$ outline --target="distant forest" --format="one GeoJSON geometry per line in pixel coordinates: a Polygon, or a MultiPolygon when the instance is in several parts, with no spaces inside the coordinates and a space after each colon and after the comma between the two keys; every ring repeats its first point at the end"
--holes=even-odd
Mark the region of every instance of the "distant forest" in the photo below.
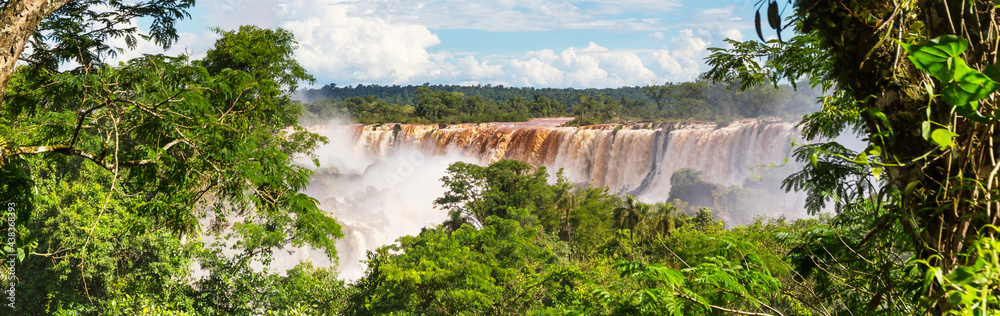
{"type": "Polygon", "coordinates": [[[297,99],[305,101],[303,117],[305,122],[318,123],[332,117],[349,117],[359,123],[370,124],[397,122],[402,123],[453,123],[501,121],[520,121],[537,117],[574,116],[578,118],[570,125],[582,125],[615,122],[654,122],[692,120],[723,122],[741,118],[768,116],[778,116],[788,119],[795,119],[819,109],[816,99],[820,94],[800,83],[797,90],[790,85],[754,87],[746,91],[729,90],[726,86],[700,79],[693,82],[673,83],[658,85],[598,89],[550,88],[524,88],[487,85],[468,86],[450,85],[389,86],[363,85],[339,87],[333,83],[318,89],[303,89],[297,95],[297,99]]]}
{"type": "Polygon", "coordinates": [[[427,87],[434,91],[459,92],[467,96],[477,96],[481,98],[502,102],[517,97],[532,100],[537,95],[544,96],[549,99],[571,105],[581,95],[588,97],[594,97],[601,96],[612,99],[620,99],[625,97],[653,102],[643,91],[643,86],[596,89],[509,87],[502,85],[479,85],[473,86],[451,85],[431,85],[426,83],[422,85],[391,86],[373,85],[337,86],[337,84],[329,84],[318,89],[306,89],[300,90],[296,97],[301,100],[311,102],[321,99],[330,99],[341,101],[355,97],[376,96],[380,99],[391,103],[411,105],[415,106],[418,98],[417,90],[422,87],[427,87]]]}

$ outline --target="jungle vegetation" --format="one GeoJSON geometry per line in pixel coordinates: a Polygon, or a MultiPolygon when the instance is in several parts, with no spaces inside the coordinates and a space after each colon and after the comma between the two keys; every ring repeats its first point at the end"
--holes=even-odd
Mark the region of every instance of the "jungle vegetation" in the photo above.
{"type": "MultiPolygon", "coordinates": [[[[289,96],[312,77],[292,58],[295,45],[291,32],[250,27],[221,31],[213,49],[201,61],[182,56],[147,55],[115,66],[103,61],[118,51],[104,44],[108,38],[145,36],[164,46],[177,39],[173,21],[184,18],[193,1],[20,0],[2,2],[0,40],[0,201],[5,207],[4,234],[15,237],[2,248],[16,266],[0,265],[0,277],[15,295],[4,311],[25,315],[315,315],[453,315],[594,314],[621,315],[996,315],[1000,309],[1000,246],[995,237],[998,218],[996,139],[1000,10],[995,1],[758,1],[757,28],[774,28],[786,39],[731,41],[732,49],[714,48],[704,80],[675,87],[721,84],[749,92],[803,79],[823,91],[821,110],[804,116],[801,129],[813,142],[794,151],[805,167],[785,180],[784,188],[808,193],[807,207],[818,217],[794,221],[762,218],[749,225],[729,227],[696,201],[706,186],[693,170],[678,172],[671,203],[648,204],[598,188],[580,187],[521,162],[505,160],[486,166],[455,163],[443,178],[446,192],[435,205],[450,214],[449,220],[369,253],[364,277],[350,282],[339,279],[334,268],[303,263],[285,272],[254,266],[271,262],[283,247],[309,245],[336,259],[335,240],[343,236],[342,227],[301,191],[313,172],[292,162],[295,157],[308,157],[323,138],[298,126],[300,117],[324,112],[372,113],[372,120],[396,119],[392,111],[356,110],[384,103],[376,97],[353,97],[318,107],[294,102],[289,96]],[[852,132],[870,142],[861,153],[824,140],[852,132]],[[151,35],[113,26],[138,17],[152,24],[151,35]],[[68,62],[81,66],[63,71],[57,65],[68,62]]],[[[484,119],[505,115],[533,116],[530,102],[504,109],[497,100],[495,113],[465,109],[469,99],[492,99],[427,88],[402,118],[425,122],[484,119]]],[[[603,121],[628,118],[625,104],[617,111],[599,111],[618,100],[585,95],[579,104],[547,103],[556,111],[603,121]]],[[[670,108],[704,110],[705,99],[679,97],[656,103],[656,115],[670,116],[670,108]]]]}
{"type": "Polygon", "coordinates": [[[650,123],[689,120],[726,122],[741,118],[772,117],[796,118],[819,110],[814,99],[819,95],[811,89],[794,90],[790,85],[752,87],[743,92],[702,78],[692,82],[670,83],[640,87],[624,87],[612,89],[554,89],[514,88],[499,86],[381,86],[373,85],[342,88],[328,85],[318,90],[309,90],[302,96],[323,97],[304,105],[303,123],[323,123],[331,117],[349,118],[362,124],[403,123],[449,123],[526,121],[530,118],[572,116],[576,118],[570,125],[576,126],[615,122],[650,123]]]}

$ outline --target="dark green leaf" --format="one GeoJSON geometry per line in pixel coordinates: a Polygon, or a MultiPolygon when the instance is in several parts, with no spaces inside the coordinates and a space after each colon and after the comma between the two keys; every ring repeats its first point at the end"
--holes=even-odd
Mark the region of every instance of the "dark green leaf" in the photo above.
{"type": "Polygon", "coordinates": [[[780,30],[781,25],[780,24],[780,19],[781,21],[778,5],[776,1],[771,1],[768,6],[768,21],[771,28],[776,30],[780,30]]]}
{"type": "Polygon", "coordinates": [[[762,33],[761,22],[761,18],[760,11],[758,10],[755,15],[755,22],[754,20],[757,35],[761,41],[766,41],[763,36],[762,33]]]}
{"type": "Polygon", "coordinates": [[[954,107],[971,107],[971,111],[976,111],[978,106],[978,102],[973,102],[984,98],[997,89],[997,83],[982,73],[968,67],[962,59],[954,58],[953,60],[953,77],[942,91],[942,98],[950,105],[954,107]]]}
{"type": "Polygon", "coordinates": [[[996,64],[992,65],[989,65],[984,68],[983,71],[984,74],[991,79],[996,82],[1000,82],[1000,65],[996,64]]]}

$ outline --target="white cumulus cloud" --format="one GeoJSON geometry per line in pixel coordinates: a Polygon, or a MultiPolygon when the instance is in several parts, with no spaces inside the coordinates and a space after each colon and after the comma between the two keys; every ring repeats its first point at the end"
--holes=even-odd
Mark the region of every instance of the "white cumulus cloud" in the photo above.
{"type": "Polygon", "coordinates": [[[321,5],[315,1],[296,1],[285,6],[286,14],[301,18],[282,21],[280,26],[293,32],[299,41],[298,59],[306,68],[318,73],[347,74],[354,79],[362,81],[402,83],[426,73],[433,65],[428,48],[440,43],[439,38],[424,26],[393,23],[376,17],[356,16],[351,14],[352,5],[321,5]]]}
{"type": "Polygon", "coordinates": [[[579,48],[570,47],[565,49],[558,54],[551,50],[532,51],[519,58],[515,58],[509,61],[510,69],[506,75],[513,84],[528,86],[577,87],[615,87],[627,85],[645,85],[657,80],[656,74],[644,64],[640,55],[645,53],[640,51],[611,50],[592,42],[585,47],[579,48]]]}
{"type": "MultiPolygon", "coordinates": [[[[338,83],[419,84],[423,83],[498,84],[520,86],[585,87],[614,87],[626,85],[645,85],[654,82],[692,80],[703,70],[703,61],[708,46],[722,46],[724,38],[742,39],[741,24],[746,24],[734,14],[733,7],[703,10],[695,14],[697,18],[715,22],[689,25],[686,29],[675,31],[663,28],[663,21],[653,18],[623,18],[614,15],[631,12],[662,13],[677,9],[679,1],[624,0],[626,1],[599,0],[580,2],[557,0],[506,0],[484,1],[446,0],[223,0],[210,2],[207,24],[230,30],[247,23],[267,28],[281,27],[294,33],[299,44],[296,57],[303,66],[321,80],[317,84],[338,83]],[[436,31],[451,28],[500,31],[542,31],[554,29],[597,29],[607,31],[643,31],[648,40],[662,46],[658,49],[633,49],[609,48],[593,42],[581,47],[553,47],[522,52],[456,52],[442,46],[436,31]]],[[[189,52],[199,59],[219,36],[208,30],[198,34],[183,34],[173,52],[189,52]]],[[[143,42],[140,51],[151,49],[143,42]]]]}
{"type": "Polygon", "coordinates": [[[703,58],[707,56],[707,51],[708,43],[706,40],[694,35],[693,31],[689,29],[685,29],[678,32],[678,36],[674,37],[668,47],[650,53],[650,57],[658,63],[662,69],[668,73],[671,81],[682,81],[691,80],[697,77],[702,71],[701,67],[703,58]]]}

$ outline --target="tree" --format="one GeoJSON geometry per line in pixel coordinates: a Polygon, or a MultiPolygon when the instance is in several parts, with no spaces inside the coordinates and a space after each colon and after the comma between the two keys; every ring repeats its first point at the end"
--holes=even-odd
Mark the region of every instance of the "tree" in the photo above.
{"type": "MultiPolygon", "coordinates": [[[[848,209],[867,209],[866,232],[852,248],[866,248],[872,239],[904,236],[908,244],[897,245],[896,253],[913,253],[915,258],[904,263],[914,275],[944,274],[960,271],[977,259],[971,251],[980,238],[992,239],[1000,216],[996,213],[998,191],[995,129],[997,125],[997,43],[998,9],[993,1],[951,1],[871,2],[799,1],[788,22],[799,35],[786,42],[776,41],[765,43],[731,41],[733,49],[717,49],[709,59],[711,78],[746,87],[806,76],[829,92],[822,111],[807,116],[803,124],[806,137],[835,136],[849,126],[869,140],[869,147],[854,157],[824,150],[825,146],[810,146],[811,154],[800,156],[815,165],[799,175],[799,179],[826,187],[834,186],[849,187],[854,183],[854,169],[818,160],[816,156],[829,156],[859,167],[881,181],[874,192],[868,191],[851,200],[829,195],[848,209]],[[768,56],[761,64],[758,58],[768,56]]],[[[943,314],[977,306],[994,309],[1000,306],[959,300],[962,292],[946,286],[945,278],[929,279],[910,277],[913,294],[930,298],[919,303],[929,313],[943,314]]],[[[869,307],[906,310],[887,302],[900,302],[890,290],[868,293],[869,307]]],[[[783,29],[777,1],[766,2],[771,28],[783,29]]]]}
{"type": "Polygon", "coordinates": [[[14,71],[15,64],[23,51],[25,45],[34,32],[41,20],[71,0],[53,1],[31,0],[23,1],[6,1],[0,15],[0,23],[3,27],[0,31],[0,67],[0,89],[5,92],[7,84],[14,71]]]}
{"type": "Polygon", "coordinates": [[[77,161],[67,165],[47,164],[34,164],[36,172],[50,175],[46,177],[34,176],[34,214],[20,229],[31,233],[21,235],[25,244],[33,244],[25,259],[17,264],[16,315],[39,315],[63,312],[106,314],[115,309],[115,305],[131,298],[144,297],[145,303],[161,306],[160,312],[188,310],[192,302],[187,296],[190,288],[181,281],[190,274],[191,254],[197,247],[194,243],[183,243],[168,229],[160,229],[154,220],[129,211],[128,206],[138,199],[110,191],[105,184],[112,180],[113,175],[89,162],[77,161]]]}
{"type": "MultiPolygon", "coordinates": [[[[253,261],[266,261],[272,250],[289,245],[311,245],[335,257],[334,239],[341,237],[339,224],[316,206],[317,201],[299,192],[308,182],[312,172],[293,163],[294,158],[307,156],[323,138],[296,126],[299,108],[287,98],[298,80],[310,79],[290,57],[295,44],[286,31],[244,28],[236,32],[225,32],[207,61],[188,61],[185,57],[145,56],[116,67],[107,65],[79,71],[60,72],[29,66],[20,67],[11,82],[4,107],[0,111],[0,170],[1,182],[20,187],[44,181],[96,185],[105,192],[86,214],[94,217],[85,225],[74,224],[68,228],[51,223],[63,215],[57,212],[25,213],[17,223],[19,251],[28,254],[25,260],[45,261],[85,270],[87,266],[72,260],[61,261],[38,258],[56,255],[50,251],[69,251],[57,255],[63,258],[89,254],[86,260],[115,261],[120,253],[96,252],[89,247],[103,244],[80,236],[96,235],[103,239],[126,238],[147,233],[179,243],[205,233],[221,238],[234,237],[237,256],[229,260],[245,268],[253,261]],[[218,56],[242,56],[254,49],[245,38],[275,38],[272,50],[258,51],[252,66],[218,56]],[[58,237],[40,228],[52,226],[68,229],[58,237]],[[210,227],[200,227],[200,219],[210,219],[210,227]],[[124,220],[117,220],[119,212],[130,215],[124,220]],[[125,221],[121,226],[106,226],[125,221]],[[52,249],[37,248],[51,244],[52,249]],[[211,64],[211,71],[201,65],[211,64]]],[[[44,211],[73,201],[69,195],[63,199],[29,199],[44,211]]],[[[43,264],[32,274],[54,268],[43,264]]],[[[28,203],[21,210],[31,210],[28,203]]]]}
{"type": "MultiPolygon", "coordinates": [[[[106,46],[106,40],[113,38],[124,38],[131,50],[137,43],[138,28],[120,26],[125,23],[140,17],[152,18],[150,32],[141,36],[167,49],[178,37],[174,25],[175,21],[189,16],[186,10],[194,5],[194,0],[163,0],[135,3],[118,0],[18,0],[2,2],[3,8],[0,14],[0,91],[5,91],[14,73],[17,61],[21,60],[54,70],[59,62],[74,60],[85,68],[103,62],[102,57],[115,54],[117,48],[106,46]],[[32,54],[27,59],[20,55],[31,40],[32,54]]],[[[0,95],[1,103],[5,95],[0,95]]]]}
{"type": "Polygon", "coordinates": [[[372,315],[417,313],[432,315],[487,314],[494,315],[521,315],[538,306],[548,289],[558,284],[563,275],[553,263],[557,262],[551,247],[545,244],[544,233],[533,226],[526,210],[511,209],[511,220],[490,216],[483,221],[484,226],[479,230],[467,224],[449,233],[442,228],[424,230],[417,236],[407,236],[399,239],[399,246],[387,246],[369,254],[369,265],[366,274],[358,283],[357,291],[351,294],[347,310],[349,315],[372,315]]]}
{"type": "Polygon", "coordinates": [[[654,101],[659,111],[665,111],[669,105],[668,101],[668,97],[671,87],[668,83],[663,85],[651,85],[643,88],[642,90],[644,94],[645,94],[654,101]]]}
{"type": "Polygon", "coordinates": [[[441,179],[447,189],[444,196],[435,200],[437,206],[450,212],[453,217],[461,216],[477,227],[482,225],[488,216],[497,216],[503,218],[510,218],[509,209],[526,209],[534,212],[551,202],[551,193],[546,183],[548,176],[543,166],[532,173],[530,165],[520,161],[505,159],[484,167],[473,164],[458,162],[448,167],[448,174],[441,179]]]}
{"type": "Polygon", "coordinates": [[[713,192],[717,189],[717,185],[705,182],[701,180],[701,171],[689,168],[683,168],[676,171],[671,175],[670,182],[671,186],[668,196],[668,201],[679,199],[697,206],[715,206],[714,196],[713,192]]]}
{"type": "Polygon", "coordinates": [[[776,115],[784,107],[784,103],[790,99],[790,95],[789,91],[770,87],[755,87],[748,90],[735,94],[736,100],[736,107],[742,116],[747,117],[758,117],[768,115],[776,115]]]}
{"type": "Polygon", "coordinates": [[[615,220],[616,228],[623,230],[629,230],[630,236],[634,235],[634,231],[638,228],[640,221],[648,215],[650,207],[649,205],[639,202],[634,196],[626,195],[623,204],[614,210],[613,216],[615,220]]]}
{"type": "Polygon", "coordinates": [[[287,99],[289,94],[297,90],[298,83],[303,81],[312,82],[316,79],[306,71],[294,58],[294,51],[296,44],[293,33],[280,28],[275,30],[264,29],[251,25],[245,25],[234,31],[226,31],[218,28],[212,29],[223,37],[215,42],[215,47],[207,52],[202,65],[211,73],[216,74],[227,68],[248,73],[255,78],[267,79],[260,82],[262,89],[269,89],[269,97],[274,98],[280,97],[287,99]]]}

